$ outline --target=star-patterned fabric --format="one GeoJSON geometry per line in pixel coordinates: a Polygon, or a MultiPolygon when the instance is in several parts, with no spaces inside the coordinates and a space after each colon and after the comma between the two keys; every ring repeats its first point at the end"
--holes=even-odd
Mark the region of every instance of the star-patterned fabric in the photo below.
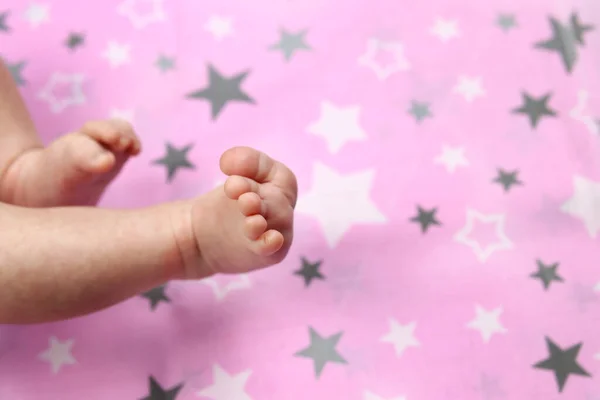
{"type": "Polygon", "coordinates": [[[202,281],[170,282],[104,311],[68,321],[32,326],[0,326],[0,399],[293,400],[493,400],[600,399],[600,10],[594,0],[530,1],[507,0],[406,2],[386,0],[317,1],[113,0],[90,2],[70,0],[4,0],[0,5],[0,51],[46,142],[77,128],[87,120],[118,117],[131,121],[143,142],[143,155],[131,160],[102,200],[101,207],[133,208],[200,195],[225,182],[218,164],[220,154],[232,145],[251,145],[285,162],[298,175],[299,187],[294,243],[286,260],[275,267],[244,275],[216,276],[202,281]]]}

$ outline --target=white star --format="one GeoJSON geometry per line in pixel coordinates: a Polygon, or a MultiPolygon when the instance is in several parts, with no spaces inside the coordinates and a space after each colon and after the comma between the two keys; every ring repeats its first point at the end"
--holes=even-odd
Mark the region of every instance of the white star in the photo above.
{"type": "Polygon", "coordinates": [[[457,37],[460,35],[458,27],[458,22],[455,20],[445,20],[438,17],[435,21],[434,26],[431,28],[430,33],[439,38],[442,42],[446,42],[453,38],[457,37]]]}
{"type": "Polygon", "coordinates": [[[27,20],[32,28],[36,28],[42,24],[42,23],[49,22],[50,18],[50,6],[47,4],[31,3],[25,11],[24,16],[25,20],[27,20]]]}
{"type": "Polygon", "coordinates": [[[387,222],[386,217],[378,210],[376,204],[369,198],[374,176],[374,170],[367,170],[343,176],[332,169],[316,161],[313,168],[313,186],[311,191],[300,197],[296,208],[298,212],[313,216],[318,220],[328,243],[331,248],[335,247],[346,233],[353,225],[362,223],[381,224],[387,222]]]}
{"type": "Polygon", "coordinates": [[[365,391],[363,395],[363,400],[406,400],[406,397],[402,396],[391,398],[384,399],[383,397],[377,395],[372,392],[368,391],[365,391]]]}
{"type": "Polygon", "coordinates": [[[234,376],[230,375],[219,366],[215,364],[213,367],[214,384],[197,392],[197,395],[207,397],[213,400],[251,400],[251,397],[246,393],[244,388],[248,379],[253,371],[247,370],[234,376]]]}
{"type": "Polygon", "coordinates": [[[134,123],[135,115],[134,111],[131,109],[122,109],[112,108],[110,112],[109,118],[114,119],[119,119],[124,120],[132,124],[134,123]]]}
{"type": "Polygon", "coordinates": [[[600,352],[599,352],[595,354],[594,357],[596,360],[600,360],[600,352]]]}
{"type": "Polygon", "coordinates": [[[127,64],[131,61],[130,58],[130,45],[126,44],[120,44],[114,41],[110,41],[102,55],[103,58],[107,59],[112,68],[118,67],[122,65],[127,64]]]}
{"type": "Polygon", "coordinates": [[[232,18],[212,15],[209,19],[204,25],[204,29],[210,33],[216,40],[220,41],[225,38],[233,35],[233,22],[232,18]]]}
{"type": "Polygon", "coordinates": [[[63,365],[72,365],[77,363],[71,353],[71,349],[74,343],[72,338],[61,343],[55,336],[49,338],[49,348],[43,352],[39,354],[39,358],[50,363],[52,371],[54,374],[58,373],[63,365]]]}
{"type": "Polygon", "coordinates": [[[152,23],[166,21],[166,17],[163,5],[164,0],[125,0],[117,6],[117,13],[122,16],[127,17],[136,29],[141,29],[152,23]],[[141,13],[139,11],[140,6],[146,6],[149,4],[152,10],[141,13]]]}
{"type": "Polygon", "coordinates": [[[209,286],[212,290],[217,300],[218,301],[222,301],[230,292],[238,290],[247,289],[251,287],[251,282],[248,276],[244,274],[234,276],[230,277],[219,277],[219,280],[214,277],[204,279],[199,281],[199,283],[209,286]],[[221,280],[227,280],[227,283],[223,284],[218,282],[221,280]]]}
{"type": "Polygon", "coordinates": [[[328,150],[333,154],[337,153],[347,142],[354,141],[362,141],[368,138],[359,123],[360,106],[339,107],[325,100],[321,104],[321,112],[320,119],[312,124],[308,128],[308,132],[321,137],[327,142],[328,150]]]}
{"type": "Polygon", "coordinates": [[[82,90],[82,84],[84,80],[84,76],[81,74],[66,74],[55,72],[51,76],[47,83],[38,94],[38,98],[47,102],[50,106],[52,112],[59,113],[69,106],[85,104],[86,100],[82,90]],[[55,96],[54,92],[56,85],[62,85],[66,84],[70,85],[70,96],[60,99],[55,96]]]}
{"type": "Polygon", "coordinates": [[[578,93],[578,98],[576,106],[569,113],[570,117],[579,122],[583,123],[587,127],[588,131],[594,135],[598,135],[600,132],[600,127],[598,123],[594,117],[590,114],[587,108],[587,104],[589,99],[589,92],[585,90],[580,90],[578,93]]]}
{"type": "Polygon", "coordinates": [[[578,175],[574,175],[573,180],[574,192],[572,196],[562,205],[561,210],[566,213],[581,220],[585,225],[587,232],[591,238],[596,238],[600,228],[600,182],[593,181],[578,175]]]}
{"type": "Polygon", "coordinates": [[[452,147],[444,145],[442,147],[442,154],[438,155],[434,160],[434,164],[441,164],[445,166],[446,170],[450,173],[454,173],[458,166],[469,166],[469,163],[465,155],[465,151],[464,147],[452,147]]]}
{"type": "Polygon", "coordinates": [[[459,77],[459,81],[454,88],[454,93],[462,95],[467,102],[471,102],[478,97],[483,97],[486,93],[482,85],[482,77],[469,77],[464,75],[459,77]]]}
{"type": "Polygon", "coordinates": [[[491,339],[492,335],[496,333],[503,334],[507,332],[507,329],[503,326],[499,320],[499,318],[503,311],[502,307],[498,307],[493,310],[488,312],[479,305],[475,305],[475,309],[476,315],[474,319],[467,324],[468,328],[480,331],[484,343],[488,343],[491,339]]]}
{"type": "Polygon", "coordinates": [[[595,285],[594,290],[595,291],[600,292],[600,281],[595,285]]]}
{"type": "Polygon", "coordinates": [[[504,231],[505,214],[486,215],[474,210],[468,209],[466,225],[460,231],[455,234],[454,239],[458,242],[466,245],[472,248],[481,263],[485,262],[495,251],[512,249],[513,243],[508,239],[504,231]],[[484,248],[477,240],[470,237],[474,228],[475,220],[485,224],[491,223],[495,224],[496,242],[488,245],[484,248]]]}
{"type": "Polygon", "coordinates": [[[410,65],[404,54],[404,49],[402,44],[398,42],[387,42],[372,38],[368,42],[366,51],[358,60],[360,65],[365,66],[373,70],[380,80],[384,80],[396,72],[405,71],[410,69],[410,65]],[[389,52],[394,61],[384,66],[379,64],[376,59],[379,52],[389,52]]]}
{"type": "Polygon", "coordinates": [[[416,322],[411,322],[405,325],[401,325],[395,319],[391,318],[389,319],[390,327],[390,331],[380,339],[382,342],[391,343],[393,344],[396,354],[399,358],[403,354],[406,349],[410,347],[416,347],[420,346],[420,343],[413,334],[416,328],[416,322]]]}

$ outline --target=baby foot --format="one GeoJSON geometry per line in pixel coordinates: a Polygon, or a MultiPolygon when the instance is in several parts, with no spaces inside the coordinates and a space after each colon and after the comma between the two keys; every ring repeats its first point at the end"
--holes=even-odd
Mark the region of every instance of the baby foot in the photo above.
{"type": "Polygon", "coordinates": [[[279,263],[286,255],[292,242],[293,232],[293,213],[297,196],[297,183],[294,174],[283,164],[256,150],[245,147],[236,147],[225,152],[220,159],[221,170],[229,176],[224,185],[190,202],[191,222],[187,227],[187,234],[178,235],[178,241],[184,264],[186,278],[201,278],[217,273],[241,273],[279,263]]]}
{"type": "Polygon", "coordinates": [[[11,203],[31,207],[46,207],[80,205],[96,205],[106,188],[117,175],[129,157],[139,154],[141,145],[130,124],[121,120],[89,121],[77,132],[60,137],[43,149],[38,149],[25,153],[15,161],[6,174],[6,183],[11,203]]]}

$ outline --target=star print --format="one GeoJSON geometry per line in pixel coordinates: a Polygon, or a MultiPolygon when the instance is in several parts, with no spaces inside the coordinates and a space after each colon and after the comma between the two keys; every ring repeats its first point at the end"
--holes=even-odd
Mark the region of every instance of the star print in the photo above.
{"type": "Polygon", "coordinates": [[[326,141],[328,149],[332,154],[337,154],[343,146],[352,141],[361,142],[368,138],[359,121],[360,115],[360,107],[356,105],[344,107],[336,105],[327,101],[321,102],[320,118],[306,129],[309,133],[322,138],[326,141]]]}
{"type": "Polygon", "coordinates": [[[577,121],[582,123],[585,125],[589,132],[596,136],[600,133],[600,120],[598,120],[592,115],[591,115],[587,109],[587,105],[590,95],[587,90],[579,90],[577,94],[577,103],[575,107],[569,113],[570,117],[577,121]]]}
{"type": "Polygon", "coordinates": [[[66,74],[55,72],[57,73],[52,74],[49,80],[39,93],[37,97],[49,103],[52,112],[59,113],[70,106],[85,104],[86,100],[82,90],[82,85],[85,77],[81,74],[66,74]],[[70,85],[70,97],[57,98],[54,93],[56,86],[63,85],[66,84],[70,85]]]}
{"type": "Polygon", "coordinates": [[[200,283],[208,286],[212,289],[213,293],[218,301],[222,301],[228,294],[234,291],[245,289],[249,289],[251,286],[251,282],[248,276],[244,274],[240,275],[227,279],[220,277],[224,279],[217,280],[215,277],[201,280],[200,283]],[[229,281],[225,284],[220,283],[221,280],[226,280],[229,281]]]}
{"type": "Polygon", "coordinates": [[[197,395],[211,398],[213,400],[251,400],[251,397],[245,392],[245,386],[252,372],[251,370],[244,371],[234,376],[229,374],[218,365],[214,365],[213,368],[214,383],[212,385],[197,392],[197,395]]]}
{"type": "Polygon", "coordinates": [[[166,145],[167,154],[163,158],[153,161],[153,164],[163,165],[167,167],[167,182],[170,183],[173,179],[175,175],[179,168],[195,169],[195,165],[190,162],[187,157],[189,152],[192,148],[194,144],[190,144],[180,149],[175,148],[169,142],[166,145]]]}
{"type": "Polygon", "coordinates": [[[498,177],[495,178],[493,182],[500,183],[503,187],[507,193],[513,185],[522,185],[523,183],[519,181],[517,176],[518,172],[517,170],[510,172],[508,172],[502,169],[498,169],[498,177]]]}
{"type": "Polygon", "coordinates": [[[524,92],[522,95],[525,104],[511,112],[515,113],[526,114],[529,118],[530,123],[532,128],[536,128],[540,120],[543,116],[556,117],[557,115],[556,111],[549,108],[547,104],[552,94],[547,94],[539,98],[535,98],[524,92]]]}
{"type": "Polygon", "coordinates": [[[512,249],[513,243],[508,239],[504,231],[505,218],[505,214],[486,215],[471,209],[467,209],[467,220],[465,226],[458,232],[454,235],[454,240],[471,248],[475,253],[479,261],[483,263],[496,251],[512,249]],[[475,220],[484,224],[494,223],[496,236],[497,241],[484,247],[475,239],[471,237],[475,226],[475,220]]]}
{"type": "Polygon", "coordinates": [[[61,343],[56,337],[52,336],[49,340],[49,348],[38,355],[41,360],[49,362],[53,373],[57,374],[64,365],[73,365],[77,363],[71,353],[71,349],[74,343],[74,339],[69,339],[61,343]]]}
{"type": "Polygon", "coordinates": [[[48,4],[31,3],[26,10],[24,16],[25,20],[27,20],[32,28],[36,28],[46,22],[49,22],[50,18],[50,8],[48,4]]]}
{"type": "Polygon", "coordinates": [[[379,340],[382,342],[387,343],[391,343],[393,346],[397,357],[401,357],[406,349],[412,347],[419,347],[420,343],[415,336],[416,322],[411,322],[405,325],[401,325],[397,320],[390,318],[389,321],[390,327],[390,331],[379,340]]]}
{"type": "Polygon", "coordinates": [[[130,63],[130,45],[126,44],[121,44],[114,41],[110,41],[102,55],[103,58],[107,59],[111,67],[114,68],[130,63]]]}
{"type": "Polygon", "coordinates": [[[432,115],[429,108],[430,107],[428,103],[422,103],[415,101],[413,101],[410,109],[409,110],[409,114],[410,114],[414,117],[417,122],[421,122],[423,120],[428,117],[432,117],[432,115]]]}
{"type": "Polygon", "coordinates": [[[314,369],[317,380],[320,376],[325,366],[329,362],[343,364],[347,364],[347,361],[337,352],[336,347],[344,332],[339,332],[326,338],[323,337],[311,327],[309,327],[310,339],[310,346],[296,353],[295,356],[300,357],[311,358],[314,363],[314,369]]]}
{"type": "Polygon", "coordinates": [[[462,75],[453,90],[455,94],[456,93],[462,96],[466,101],[470,103],[474,101],[477,97],[483,97],[486,93],[482,85],[482,77],[471,77],[462,75]]]}
{"type": "Polygon", "coordinates": [[[8,32],[7,33],[11,31],[10,27],[7,24],[7,20],[10,15],[10,13],[9,11],[5,11],[1,13],[0,14],[0,31],[4,32],[8,32]]]}
{"type": "Polygon", "coordinates": [[[133,125],[134,119],[134,111],[130,109],[119,109],[113,108],[110,112],[110,118],[113,119],[120,119],[128,122],[133,125]]]}
{"type": "Polygon", "coordinates": [[[422,233],[426,233],[428,229],[431,225],[435,225],[440,226],[441,224],[435,217],[436,211],[437,213],[437,208],[434,208],[428,211],[424,209],[420,206],[417,206],[418,211],[418,215],[410,219],[411,222],[415,222],[420,224],[422,233]]]}
{"type": "Polygon", "coordinates": [[[232,18],[212,15],[209,19],[204,25],[204,29],[210,33],[211,33],[214,38],[219,41],[223,40],[225,38],[233,35],[233,22],[232,18]]]}
{"type": "Polygon", "coordinates": [[[475,309],[476,315],[474,319],[467,324],[467,328],[478,330],[481,334],[484,343],[489,343],[494,333],[505,334],[508,330],[500,323],[499,318],[503,311],[502,306],[490,311],[487,311],[479,305],[475,305],[475,309]]]}
{"type": "Polygon", "coordinates": [[[374,170],[366,170],[351,174],[343,175],[317,161],[313,168],[313,186],[311,190],[299,198],[296,209],[299,213],[311,215],[317,219],[325,235],[328,245],[334,249],[351,227],[357,224],[380,224],[388,222],[386,217],[382,214],[369,196],[374,178],[374,170]]]}
{"type": "Polygon", "coordinates": [[[71,50],[75,50],[79,47],[83,45],[85,39],[83,34],[77,33],[70,33],[65,42],[65,45],[71,50]]]}
{"type": "Polygon", "coordinates": [[[147,298],[150,302],[151,310],[155,310],[158,304],[162,301],[168,304],[171,300],[166,296],[165,291],[166,285],[162,285],[152,289],[141,294],[141,296],[147,298]]]}
{"type": "Polygon", "coordinates": [[[592,25],[582,25],[577,14],[573,13],[570,19],[570,26],[565,26],[555,18],[551,17],[549,19],[552,30],[552,38],[535,44],[535,48],[558,52],[560,56],[567,73],[571,73],[577,59],[577,45],[585,45],[583,34],[594,29],[592,25]]]}
{"type": "Polygon", "coordinates": [[[319,269],[323,261],[318,261],[314,263],[309,262],[308,260],[303,257],[302,260],[302,265],[301,269],[294,272],[295,275],[303,276],[305,282],[305,286],[308,287],[313,279],[317,278],[323,280],[326,278],[320,273],[319,269]]]}
{"type": "Polygon", "coordinates": [[[573,175],[574,194],[561,206],[561,211],[581,220],[584,224],[588,233],[591,238],[596,238],[600,229],[600,195],[600,182],[593,181],[578,175],[573,175]]]}
{"type": "Polygon", "coordinates": [[[9,63],[8,61],[4,60],[6,67],[10,73],[12,78],[17,86],[25,86],[27,82],[23,79],[23,69],[26,65],[26,61],[22,61],[15,63],[9,63]]]}
{"type": "Polygon", "coordinates": [[[301,50],[312,50],[305,41],[305,37],[308,31],[307,30],[303,30],[294,34],[291,33],[284,29],[282,29],[280,33],[280,38],[279,42],[271,46],[269,50],[280,50],[283,54],[286,61],[290,60],[296,51],[301,50]]]}
{"type": "Polygon", "coordinates": [[[484,400],[490,400],[493,398],[504,398],[506,394],[501,388],[499,384],[497,379],[491,377],[486,374],[482,374],[480,384],[477,388],[482,395],[484,400]]]}
{"type": "Polygon", "coordinates": [[[175,400],[183,386],[183,382],[177,385],[170,389],[165,390],[161,386],[152,375],[149,378],[149,395],[143,398],[142,400],[175,400]]]}
{"type": "Polygon", "coordinates": [[[515,16],[512,14],[500,14],[498,17],[496,22],[498,26],[506,32],[517,26],[515,16]]]}
{"type": "Polygon", "coordinates": [[[141,29],[153,23],[165,21],[166,17],[163,5],[164,0],[125,0],[117,6],[117,13],[122,16],[126,17],[136,29],[141,29]],[[141,8],[147,9],[141,5],[151,5],[151,10],[144,13],[140,13],[137,11],[141,8]]]}
{"type": "Polygon", "coordinates": [[[406,58],[404,51],[404,46],[399,42],[383,41],[374,38],[367,41],[367,48],[365,53],[359,57],[358,64],[367,67],[375,73],[378,79],[383,81],[395,73],[410,70],[410,64],[406,58]],[[377,62],[376,58],[381,51],[389,54],[393,60],[393,61],[386,65],[382,65],[377,62]]]}
{"type": "Polygon", "coordinates": [[[458,22],[455,20],[446,20],[438,17],[435,21],[434,26],[430,29],[430,33],[439,38],[443,43],[447,42],[451,39],[460,36],[458,26],[458,22]]]}
{"type": "Polygon", "coordinates": [[[157,60],[155,64],[157,68],[158,68],[163,72],[165,72],[175,68],[175,61],[173,58],[162,55],[160,55],[157,60]]]}
{"type": "Polygon", "coordinates": [[[249,73],[248,71],[240,73],[230,78],[226,78],[217,71],[212,65],[208,65],[209,79],[209,86],[203,89],[198,90],[187,95],[191,99],[203,99],[208,100],[211,104],[211,113],[213,121],[217,118],[227,103],[231,101],[235,101],[255,104],[254,100],[241,90],[240,86],[249,73]]]}
{"type": "Polygon", "coordinates": [[[365,391],[363,394],[363,400],[406,400],[406,397],[402,396],[391,398],[384,398],[374,393],[369,391],[365,391]]]}
{"type": "Polygon", "coordinates": [[[446,169],[448,173],[454,173],[459,166],[465,167],[469,166],[469,162],[465,155],[465,151],[464,147],[454,147],[443,145],[442,148],[442,154],[438,155],[434,160],[434,164],[442,164],[446,169]]]}
{"type": "Polygon", "coordinates": [[[533,367],[539,369],[552,370],[554,373],[558,388],[559,393],[562,392],[570,375],[577,375],[587,377],[591,377],[591,375],[578,364],[576,360],[579,352],[583,344],[581,343],[576,344],[565,350],[562,349],[548,337],[545,338],[549,353],[548,358],[535,364],[533,367]]]}
{"type": "Polygon", "coordinates": [[[552,281],[564,282],[563,278],[558,275],[556,271],[560,263],[549,264],[545,264],[540,260],[536,260],[538,268],[538,271],[530,275],[531,279],[532,278],[540,279],[542,283],[545,290],[549,288],[552,281]]]}

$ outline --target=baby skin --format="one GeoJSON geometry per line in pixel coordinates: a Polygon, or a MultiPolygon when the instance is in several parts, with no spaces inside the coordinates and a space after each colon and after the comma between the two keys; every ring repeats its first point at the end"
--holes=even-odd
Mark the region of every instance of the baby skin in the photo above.
{"type": "Polygon", "coordinates": [[[286,166],[261,152],[247,147],[234,147],[224,152],[220,160],[220,168],[228,177],[225,184],[199,197],[132,210],[103,209],[94,207],[107,187],[123,167],[129,157],[139,154],[141,145],[131,126],[126,121],[114,120],[89,122],[78,131],[61,137],[45,147],[41,145],[13,86],[3,79],[0,68],[0,244],[0,323],[38,323],[72,318],[104,309],[154,287],[176,279],[202,279],[219,273],[228,274],[244,273],[281,262],[287,254],[293,239],[293,215],[297,194],[296,177],[286,166]]]}

